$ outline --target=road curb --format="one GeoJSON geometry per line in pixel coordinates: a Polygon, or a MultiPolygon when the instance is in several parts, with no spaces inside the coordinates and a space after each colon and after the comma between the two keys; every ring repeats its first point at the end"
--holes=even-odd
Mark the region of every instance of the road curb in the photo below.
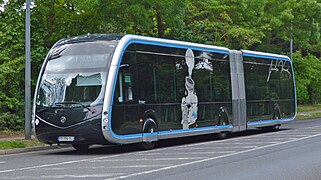
{"type": "Polygon", "coordinates": [[[64,148],[71,147],[71,145],[63,145],[57,146],[59,145],[55,145],[51,146],[37,146],[33,147],[21,148],[10,149],[0,150],[0,155],[16,154],[21,153],[31,152],[38,151],[51,150],[55,149],[59,149],[64,148]]]}

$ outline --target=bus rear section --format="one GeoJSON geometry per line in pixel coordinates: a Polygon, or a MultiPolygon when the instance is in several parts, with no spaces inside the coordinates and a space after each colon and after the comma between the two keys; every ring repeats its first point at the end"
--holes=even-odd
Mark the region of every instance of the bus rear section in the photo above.
{"type": "Polygon", "coordinates": [[[295,82],[292,63],[292,61],[286,56],[266,53],[244,50],[243,51],[245,85],[247,117],[247,125],[250,129],[255,127],[268,130],[273,130],[278,129],[281,124],[286,123],[294,119],[296,115],[296,107],[297,109],[296,99],[295,82]]]}

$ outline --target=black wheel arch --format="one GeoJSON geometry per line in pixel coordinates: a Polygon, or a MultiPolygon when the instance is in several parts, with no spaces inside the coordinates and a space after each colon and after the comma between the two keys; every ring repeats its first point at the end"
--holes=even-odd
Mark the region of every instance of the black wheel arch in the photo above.
{"type": "Polygon", "coordinates": [[[156,111],[151,109],[150,109],[146,111],[145,111],[143,115],[143,118],[142,118],[144,122],[142,127],[144,132],[146,126],[150,123],[154,123],[155,127],[156,126],[158,132],[159,128],[159,122],[157,116],[158,118],[156,111]]]}

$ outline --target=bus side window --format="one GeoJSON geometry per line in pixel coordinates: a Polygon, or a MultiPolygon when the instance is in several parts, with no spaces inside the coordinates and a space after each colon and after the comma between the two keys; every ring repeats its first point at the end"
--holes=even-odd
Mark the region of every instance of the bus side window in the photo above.
{"type": "Polygon", "coordinates": [[[132,101],[133,99],[132,81],[132,78],[131,74],[127,73],[125,73],[124,76],[124,92],[126,99],[126,101],[132,101]]]}
{"type": "Polygon", "coordinates": [[[123,94],[123,86],[122,77],[122,73],[119,73],[118,78],[118,86],[117,90],[116,94],[117,92],[118,102],[121,103],[122,103],[124,99],[123,94]]]}
{"type": "Polygon", "coordinates": [[[128,72],[127,73],[125,69],[123,72],[119,72],[118,79],[118,83],[116,91],[116,97],[118,98],[118,102],[121,103],[131,101],[135,100],[134,99],[133,92],[133,88],[132,77],[131,73],[128,72]]]}

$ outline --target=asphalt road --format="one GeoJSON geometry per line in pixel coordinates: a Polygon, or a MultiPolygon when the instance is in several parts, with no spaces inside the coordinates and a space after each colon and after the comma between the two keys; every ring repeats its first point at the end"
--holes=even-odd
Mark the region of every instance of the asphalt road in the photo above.
{"type": "Polygon", "coordinates": [[[289,124],[282,126],[280,130],[275,132],[264,132],[256,130],[251,130],[241,133],[237,133],[224,140],[214,140],[209,136],[203,136],[191,138],[182,138],[169,141],[161,141],[156,149],[148,151],[137,151],[135,145],[127,146],[97,146],[90,149],[87,153],[79,154],[71,148],[0,156],[0,179],[165,179],[247,179],[286,179],[292,180],[301,179],[321,179],[321,119],[313,119],[309,120],[294,121],[289,124]]]}

